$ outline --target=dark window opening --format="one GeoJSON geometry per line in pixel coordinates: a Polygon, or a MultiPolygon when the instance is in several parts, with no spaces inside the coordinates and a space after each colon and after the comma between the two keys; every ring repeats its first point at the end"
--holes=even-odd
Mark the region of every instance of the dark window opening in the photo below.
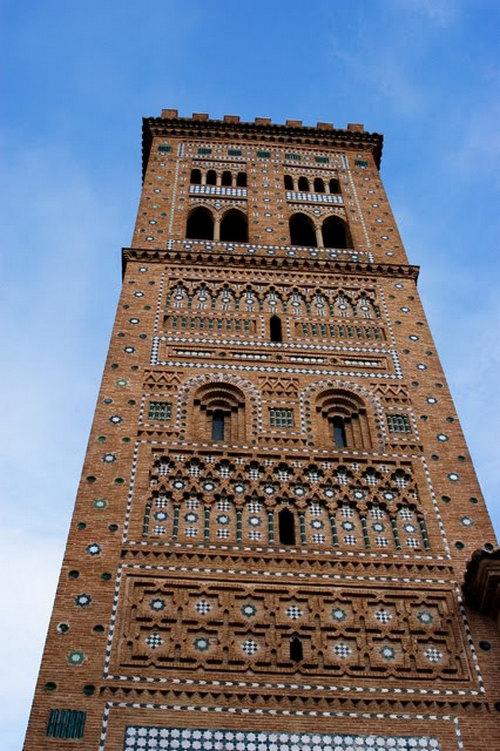
{"type": "Polygon", "coordinates": [[[290,190],[292,191],[294,190],[294,186],[293,179],[290,175],[285,175],[284,178],[284,186],[286,190],[290,190]]]}
{"type": "Polygon", "coordinates": [[[237,173],[236,184],[239,187],[246,187],[247,185],[247,177],[246,173],[242,172],[237,173]]]}
{"type": "Polygon", "coordinates": [[[220,441],[224,440],[224,413],[220,410],[215,410],[212,416],[212,440],[216,441],[220,441]]]}
{"type": "Polygon", "coordinates": [[[295,525],[294,514],[289,510],[285,508],[280,511],[278,516],[279,526],[279,540],[282,545],[295,545],[295,525]]]}
{"type": "Polygon", "coordinates": [[[243,213],[235,209],[231,209],[224,214],[221,222],[220,233],[220,240],[223,241],[248,242],[248,235],[247,218],[243,213]]]}
{"type": "Polygon", "coordinates": [[[290,660],[294,662],[300,662],[303,658],[303,646],[301,640],[298,636],[295,636],[290,639],[289,655],[290,653],[290,660]]]}
{"type": "Polygon", "coordinates": [[[190,184],[201,184],[201,171],[198,169],[192,169],[190,179],[190,184]]]}
{"type": "Polygon", "coordinates": [[[345,448],[347,444],[345,426],[343,418],[336,416],[332,422],[334,443],[337,448],[345,448]]]}
{"type": "Polygon", "coordinates": [[[329,185],[330,193],[335,193],[337,194],[341,192],[340,189],[340,184],[338,180],[338,179],[333,178],[329,180],[329,185]]]}
{"type": "Polygon", "coordinates": [[[223,186],[230,187],[232,184],[232,176],[230,171],[225,171],[222,173],[221,184],[223,186]]]}
{"type": "Polygon", "coordinates": [[[325,191],[325,186],[323,180],[320,178],[316,178],[314,181],[314,191],[318,193],[324,193],[325,191]]]}
{"type": "Polygon", "coordinates": [[[279,316],[273,315],[270,319],[270,338],[271,342],[282,342],[282,325],[281,320],[279,316]]]}
{"type": "Polygon", "coordinates": [[[352,247],[345,222],[337,216],[330,216],[325,219],[322,226],[323,242],[323,247],[336,248],[345,248],[352,247]]]}
{"type": "Polygon", "coordinates": [[[190,239],[213,240],[214,228],[214,224],[212,215],[210,211],[203,207],[196,207],[190,214],[187,221],[186,234],[186,238],[190,239]]]}
{"type": "Polygon", "coordinates": [[[210,170],[207,172],[206,179],[206,184],[215,186],[217,181],[216,173],[215,170],[210,170]]]}
{"type": "Polygon", "coordinates": [[[305,177],[300,177],[298,181],[298,190],[308,192],[309,190],[309,182],[307,178],[305,177]]]}
{"type": "Polygon", "coordinates": [[[300,213],[296,213],[291,216],[289,222],[291,244],[296,246],[317,247],[316,234],[312,220],[304,214],[300,213]]]}

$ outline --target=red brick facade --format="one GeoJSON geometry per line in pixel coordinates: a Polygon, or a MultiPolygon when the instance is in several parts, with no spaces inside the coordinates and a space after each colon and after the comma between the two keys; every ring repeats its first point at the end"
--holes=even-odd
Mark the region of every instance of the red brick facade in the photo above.
{"type": "Polygon", "coordinates": [[[261,117],[250,125],[231,115],[217,122],[200,113],[186,120],[165,109],[161,118],[143,120],[144,183],[132,245],[123,251],[123,285],[26,738],[25,750],[82,748],[91,751],[151,751],[155,749],[216,749],[244,751],[335,751],[342,749],[455,749],[500,748],[498,638],[494,619],[463,604],[461,589],[466,564],[476,548],[493,548],[494,535],[417,290],[418,268],[409,264],[378,172],[383,138],[354,123],[341,130],[322,122],[312,129],[292,120],[280,127],[261,117]]]}

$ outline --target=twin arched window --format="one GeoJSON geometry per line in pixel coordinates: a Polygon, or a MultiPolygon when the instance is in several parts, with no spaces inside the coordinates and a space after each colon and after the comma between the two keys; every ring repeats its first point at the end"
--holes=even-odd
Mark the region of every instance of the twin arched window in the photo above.
{"type": "Polygon", "coordinates": [[[215,218],[210,210],[202,206],[198,206],[191,211],[188,216],[186,228],[186,238],[190,239],[223,241],[236,242],[248,242],[248,232],[247,217],[240,211],[236,209],[230,209],[223,214],[222,219],[215,218]]]}
{"type": "Polygon", "coordinates": [[[292,215],[289,220],[290,238],[291,245],[310,247],[351,248],[352,244],[347,225],[343,219],[337,216],[329,216],[323,222],[321,228],[315,226],[312,219],[307,215],[299,212],[292,215]]]}

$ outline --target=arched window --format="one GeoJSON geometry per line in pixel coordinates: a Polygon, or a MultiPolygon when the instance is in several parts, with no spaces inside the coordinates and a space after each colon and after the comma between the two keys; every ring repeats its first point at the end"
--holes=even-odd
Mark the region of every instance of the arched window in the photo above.
{"type": "Polygon", "coordinates": [[[206,207],[195,207],[190,213],[187,220],[186,233],[186,238],[190,239],[213,240],[214,232],[214,221],[211,213],[206,207]]]}
{"type": "Polygon", "coordinates": [[[329,182],[329,187],[330,193],[334,194],[338,194],[341,192],[340,189],[340,185],[338,179],[332,178],[329,182]]]}
{"type": "Polygon", "coordinates": [[[324,193],[325,191],[325,187],[323,179],[319,178],[315,178],[314,183],[314,192],[319,193],[324,193]]]}
{"type": "Polygon", "coordinates": [[[271,342],[282,342],[282,325],[280,317],[276,315],[272,315],[270,319],[270,338],[271,342]]]}
{"type": "Polygon", "coordinates": [[[236,183],[237,187],[246,187],[247,185],[247,176],[245,172],[240,172],[237,174],[236,183]]]}
{"type": "Polygon", "coordinates": [[[223,441],[235,443],[243,443],[246,437],[245,412],[245,397],[242,391],[234,385],[223,382],[214,382],[200,386],[195,395],[189,420],[189,436],[201,440],[223,441]]]}
{"type": "Polygon", "coordinates": [[[318,437],[321,444],[325,446],[334,446],[339,449],[346,448],[357,448],[368,449],[372,447],[372,441],[366,407],[362,399],[357,394],[341,389],[333,388],[325,391],[319,395],[316,404],[318,437]]]}
{"type": "Polygon", "coordinates": [[[248,242],[248,235],[247,218],[242,212],[236,209],[231,209],[224,214],[221,222],[220,233],[220,241],[248,242]]]}
{"type": "Polygon", "coordinates": [[[345,426],[343,417],[335,416],[332,421],[333,437],[334,445],[338,448],[345,448],[347,444],[345,426]]]}
{"type": "Polygon", "coordinates": [[[284,508],[279,512],[278,517],[279,539],[280,543],[284,545],[295,545],[295,521],[293,512],[286,508],[284,508]]]}
{"type": "Polygon", "coordinates": [[[217,441],[224,441],[224,411],[217,409],[212,414],[212,427],[211,434],[212,440],[217,441]]]}
{"type": "Polygon", "coordinates": [[[303,657],[303,647],[301,639],[295,635],[290,639],[290,643],[289,650],[290,660],[296,663],[302,661],[303,657]]]}
{"type": "Polygon", "coordinates": [[[229,188],[232,184],[232,175],[230,171],[224,171],[222,174],[221,181],[221,185],[224,186],[229,186],[229,188]]]}
{"type": "Polygon", "coordinates": [[[215,186],[217,181],[217,178],[215,170],[209,170],[206,175],[206,184],[215,186]]]}
{"type": "Polygon", "coordinates": [[[308,192],[309,190],[309,182],[307,178],[303,176],[301,176],[298,181],[298,190],[301,191],[308,192]]]}
{"type": "Polygon", "coordinates": [[[334,216],[329,216],[324,221],[322,226],[323,246],[330,248],[351,248],[352,245],[346,224],[340,217],[334,216]]]}
{"type": "Polygon", "coordinates": [[[317,247],[316,239],[316,235],[313,222],[307,215],[300,213],[296,213],[291,216],[289,220],[290,235],[291,245],[302,246],[317,247]]]}
{"type": "Polygon", "coordinates": [[[286,190],[290,190],[293,191],[294,189],[294,185],[292,176],[288,175],[284,175],[284,186],[286,190]]]}
{"type": "Polygon", "coordinates": [[[201,171],[198,169],[192,169],[190,179],[190,184],[201,184],[201,171]]]}

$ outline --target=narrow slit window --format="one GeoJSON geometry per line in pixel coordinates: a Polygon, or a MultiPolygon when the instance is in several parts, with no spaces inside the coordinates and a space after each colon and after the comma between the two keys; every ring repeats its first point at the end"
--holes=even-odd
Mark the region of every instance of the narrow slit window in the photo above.
{"type": "Polygon", "coordinates": [[[345,426],[343,418],[339,417],[334,417],[332,424],[333,430],[333,435],[334,443],[337,448],[344,448],[347,446],[345,426]]]}
{"type": "Polygon", "coordinates": [[[282,325],[281,320],[279,316],[273,315],[270,319],[270,338],[271,342],[282,342],[282,325]]]}
{"type": "Polygon", "coordinates": [[[220,441],[224,440],[224,427],[225,429],[224,420],[224,413],[220,410],[215,410],[212,416],[212,440],[216,441],[220,441]]]}
{"type": "Polygon", "coordinates": [[[295,522],[294,515],[290,510],[285,508],[280,511],[278,516],[279,526],[279,540],[282,545],[295,545],[295,522]]]}
{"type": "Polygon", "coordinates": [[[301,639],[297,636],[293,636],[290,640],[289,655],[290,653],[290,660],[296,663],[301,661],[303,658],[303,647],[301,639]]]}

